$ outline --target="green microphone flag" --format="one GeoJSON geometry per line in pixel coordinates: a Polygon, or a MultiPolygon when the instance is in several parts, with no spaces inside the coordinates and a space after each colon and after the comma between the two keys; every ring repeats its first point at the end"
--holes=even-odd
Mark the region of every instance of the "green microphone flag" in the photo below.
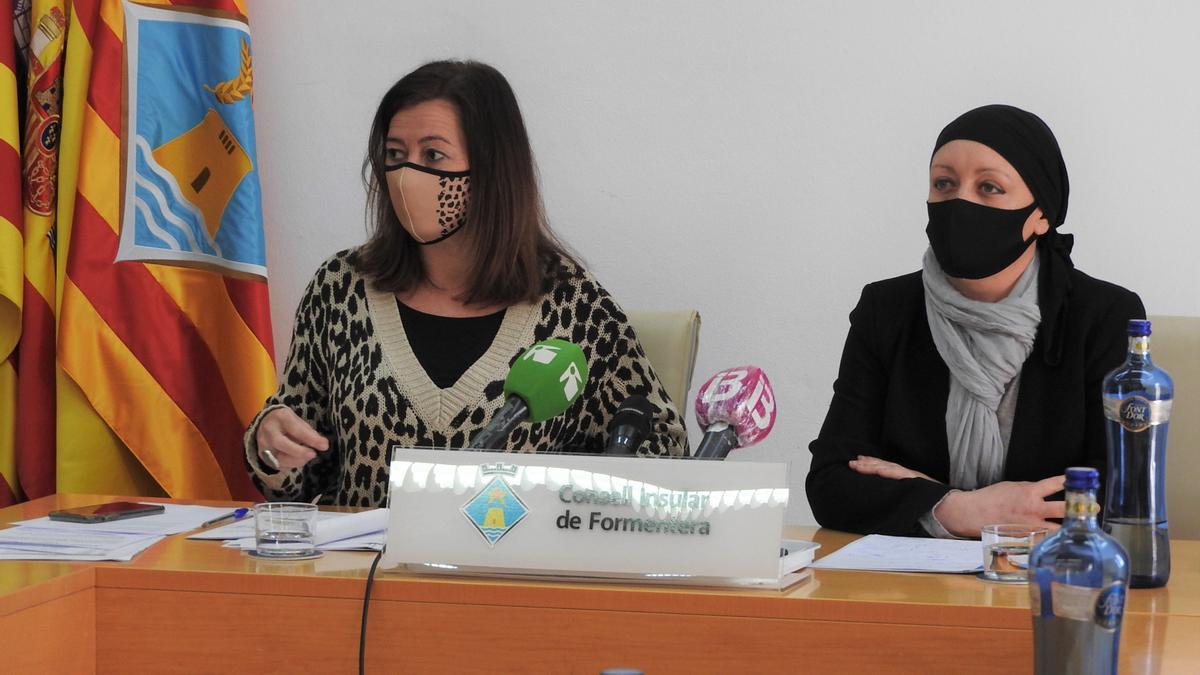
{"type": "Polygon", "coordinates": [[[528,405],[528,421],[536,423],[547,420],[563,413],[581,394],[588,376],[587,363],[581,348],[570,342],[559,339],[549,339],[532,345],[513,364],[503,386],[505,396],[518,396],[528,405]]]}
{"type": "Polygon", "coordinates": [[[522,422],[542,422],[564,413],[581,394],[588,375],[587,365],[582,350],[575,344],[560,339],[552,339],[536,343],[520,355],[512,365],[504,383],[505,402],[496,412],[489,423],[476,434],[468,448],[497,450],[505,448],[505,440],[511,431],[522,422]]]}

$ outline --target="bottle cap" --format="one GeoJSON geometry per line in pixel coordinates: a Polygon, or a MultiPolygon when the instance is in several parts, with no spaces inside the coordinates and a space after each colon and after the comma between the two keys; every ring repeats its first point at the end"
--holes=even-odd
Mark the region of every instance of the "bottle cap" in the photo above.
{"type": "Polygon", "coordinates": [[[1065,488],[1069,490],[1094,490],[1099,488],[1099,471],[1091,467],[1071,467],[1066,470],[1066,477],[1065,488]]]}
{"type": "Polygon", "coordinates": [[[1147,320],[1128,320],[1127,333],[1130,336],[1138,337],[1151,335],[1151,322],[1147,320]]]}

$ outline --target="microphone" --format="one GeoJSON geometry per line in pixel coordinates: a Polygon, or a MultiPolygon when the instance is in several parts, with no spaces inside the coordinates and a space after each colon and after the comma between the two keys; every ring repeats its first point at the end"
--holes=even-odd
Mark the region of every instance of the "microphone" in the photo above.
{"type": "Polygon", "coordinates": [[[700,388],[695,403],[696,419],[706,432],[692,456],[698,459],[724,459],[734,448],[750,446],[763,440],[770,433],[776,418],[776,409],[773,391],[766,375],[760,368],[750,365],[719,371],[700,388]]]}
{"type": "Polygon", "coordinates": [[[588,375],[587,363],[581,348],[570,342],[559,339],[550,339],[533,344],[517,358],[506,377],[503,391],[507,399],[488,424],[475,435],[468,449],[501,449],[509,433],[522,422],[541,422],[562,414],[580,395],[588,375]]]}
{"type": "Polygon", "coordinates": [[[608,427],[610,441],[603,454],[610,455],[633,455],[644,439],[650,433],[654,417],[653,405],[642,395],[634,395],[625,399],[617,410],[608,427]]]}

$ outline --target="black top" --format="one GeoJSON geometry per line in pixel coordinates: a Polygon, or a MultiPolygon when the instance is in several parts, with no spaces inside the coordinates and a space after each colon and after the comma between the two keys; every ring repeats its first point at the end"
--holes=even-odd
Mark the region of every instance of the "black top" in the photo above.
{"type": "MultiPolygon", "coordinates": [[[[817,439],[810,446],[813,457],[805,486],[816,520],[823,526],[851,532],[919,536],[925,534],[918,521],[948,492],[949,456],[945,419],[950,375],[936,348],[927,321],[921,272],[868,284],[850,318],[851,322],[829,411],[817,439]],[[933,477],[939,484],[922,479],[895,480],[854,472],[846,463],[861,454],[879,457],[933,477]]],[[[1043,357],[1044,332],[1040,326],[1031,355],[1023,365],[1013,426],[1002,480],[1033,481],[1060,474],[1069,466],[1093,466],[1105,473],[1106,455],[1101,394],[1103,376],[1123,362],[1127,349],[1126,320],[1146,317],[1142,303],[1135,293],[1070,269],[1068,305],[1058,329],[1064,344],[1060,361],[1050,366],[1043,357]]]]}
{"type": "Polygon", "coordinates": [[[506,310],[479,317],[446,317],[427,314],[409,307],[397,299],[397,303],[407,339],[416,358],[431,380],[438,388],[445,389],[452,387],[458,380],[490,347],[498,332],[506,310]]]}

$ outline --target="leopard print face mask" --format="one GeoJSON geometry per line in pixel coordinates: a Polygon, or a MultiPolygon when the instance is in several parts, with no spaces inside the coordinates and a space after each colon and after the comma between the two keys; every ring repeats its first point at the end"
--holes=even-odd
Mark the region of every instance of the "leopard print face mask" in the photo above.
{"type": "Polygon", "coordinates": [[[469,171],[457,172],[445,172],[407,162],[385,167],[390,198],[398,219],[407,232],[421,245],[430,245],[444,240],[460,230],[465,221],[470,190],[469,171]]]}

